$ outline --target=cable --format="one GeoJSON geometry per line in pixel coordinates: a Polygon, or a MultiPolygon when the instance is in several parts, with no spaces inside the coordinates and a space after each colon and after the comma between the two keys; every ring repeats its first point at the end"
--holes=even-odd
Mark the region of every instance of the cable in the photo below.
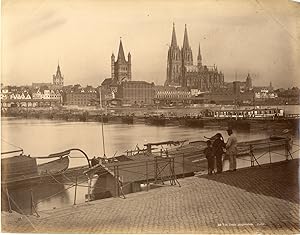
{"type": "Polygon", "coordinates": [[[37,233],[37,230],[33,223],[31,221],[23,211],[17,204],[9,194],[8,193],[8,198],[9,196],[8,201],[10,198],[20,212],[23,214],[30,224],[37,233]]]}
{"type": "Polygon", "coordinates": [[[19,149],[23,151],[24,150],[20,147],[8,142],[9,141],[4,140],[1,136],[1,141],[2,141],[10,145],[19,149]]]}
{"type": "Polygon", "coordinates": [[[260,6],[262,10],[264,10],[271,19],[276,23],[285,31],[286,31],[290,38],[291,38],[296,42],[298,41],[286,28],[284,24],[283,24],[268,11],[266,9],[260,2],[259,0],[255,0],[257,4],[258,5],[260,6]]]}

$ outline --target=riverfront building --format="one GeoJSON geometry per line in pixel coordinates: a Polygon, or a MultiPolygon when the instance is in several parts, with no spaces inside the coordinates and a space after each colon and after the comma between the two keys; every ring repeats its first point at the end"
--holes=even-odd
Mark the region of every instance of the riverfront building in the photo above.
{"type": "Polygon", "coordinates": [[[154,104],[155,89],[154,83],[150,83],[143,81],[127,81],[121,83],[118,88],[117,97],[118,98],[122,101],[122,105],[137,105],[141,106],[146,105],[150,105],[154,104]]]}
{"type": "Polygon", "coordinates": [[[202,59],[200,45],[199,46],[197,60],[197,65],[193,65],[193,55],[192,50],[189,44],[187,29],[186,25],[185,28],[183,44],[181,50],[177,44],[175,28],[173,23],[173,28],[172,35],[171,44],[168,51],[167,64],[167,77],[165,83],[166,86],[186,87],[190,89],[198,89],[202,91],[211,91],[222,86],[224,82],[224,75],[221,71],[219,72],[216,66],[207,66],[202,64],[202,59]]]}
{"type": "Polygon", "coordinates": [[[156,104],[173,106],[174,105],[185,105],[190,104],[191,99],[192,97],[191,93],[187,88],[167,86],[155,86],[155,102],[156,104]]]}
{"type": "Polygon", "coordinates": [[[98,100],[99,99],[97,91],[93,88],[89,86],[85,87],[87,88],[78,88],[76,87],[66,92],[64,98],[64,104],[67,105],[87,106],[95,105],[95,104],[98,100]]]}

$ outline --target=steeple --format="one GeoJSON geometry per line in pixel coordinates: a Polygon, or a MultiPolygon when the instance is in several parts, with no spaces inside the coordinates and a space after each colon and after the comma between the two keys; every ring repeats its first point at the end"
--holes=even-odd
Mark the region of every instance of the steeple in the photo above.
{"type": "Polygon", "coordinates": [[[246,88],[247,90],[251,90],[252,88],[252,80],[250,76],[249,72],[248,72],[246,80],[246,88]]]}
{"type": "Polygon", "coordinates": [[[120,38],[119,50],[118,53],[117,57],[117,61],[115,61],[115,58],[114,54],[112,54],[111,59],[111,77],[114,82],[119,84],[123,81],[130,81],[131,79],[131,55],[132,54],[128,53],[128,60],[126,60],[122,43],[122,39],[120,38]]]}
{"type": "Polygon", "coordinates": [[[56,77],[62,77],[60,69],[59,62],[58,63],[56,75],[56,77]]]}
{"type": "Polygon", "coordinates": [[[55,75],[53,75],[53,85],[62,86],[63,86],[64,82],[64,79],[61,73],[59,62],[58,63],[57,70],[55,75]]]}
{"type": "Polygon", "coordinates": [[[125,58],[123,47],[121,37],[120,40],[119,48],[117,61],[126,61],[125,58]]]}
{"type": "Polygon", "coordinates": [[[171,41],[171,45],[169,46],[167,60],[167,78],[165,82],[165,85],[180,85],[180,77],[182,70],[182,56],[181,51],[177,43],[175,28],[175,24],[173,23],[172,37],[171,41]]]}
{"type": "Polygon", "coordinates": [[[183,46],[184,50],[185,48],[189,48],[190,47],[189,44],[187,30],[186,23],[185,26],[185,30],[184,35],[183,46]]]}
{"type": "Polygon", "coordinates": [[[202,66],[202,62],[201,49],[200,44],[199,42],[198,56],[197,58],[198,66],[202,66]]]}
{"type": "Polygon", "coordinates": [[[189,44],[187,30],[186,24],[185,26],[185,30],[184,35],[183,46],[181,50],[182,56],[182,62],[183,66],[190,65],[188,66],[193,65],[193,57],[191,48],[189,44]]]}
{"type": "Polygon", "coordinates": [[[177,42],[175,28],[175,24],[173,23],[172,40],[171,38],[171,47],[176,47],[177,46],[177,42]]]}

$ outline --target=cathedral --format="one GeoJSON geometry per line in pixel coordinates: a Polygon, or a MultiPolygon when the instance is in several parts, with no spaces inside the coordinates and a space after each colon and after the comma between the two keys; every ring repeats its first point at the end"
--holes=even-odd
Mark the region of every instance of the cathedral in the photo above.
{"type": "Polygon", "coordinates": [[[112,54],[111,59],[111,75],[112,81],[118,83],[116,84],[120,84],[123,81],[131,81],[131,55],[132,54],[128,53],[128,57],[127,61],[126,61],[123,48],[122,41],[120,40],[118,55],[116,62],[114,54],[112,54]]]}
{"type": "Polygon", "coordinates": [[[210,66],[202,65],[202,59],[200,47],[200,43],[199,46],[197,61],[197,65],[193,65],[193,55],[192,50],[189,44],[187,29],[186,24],[185,27],[183,45],[181,50],[177,44],[176,34],[175,30],[175,26],[173,23],[173,27],[171,43],[169,47],[167,61],[167,78],[165,82],[165,86],[172,86],[185,87],[189,89],[198,89],[202,91],[211,91],[218,88],[222,87],[224,83],[224,76],[222,72],[219,72],[216,66],[210,66]]]}
{"type": "Polygon", "coordinates": [[[62,87],[64,84],[64,78],[61,73],[59,63],[57,67],[56,75],[53,75],[53,85],[60,87],[62,87]]]}

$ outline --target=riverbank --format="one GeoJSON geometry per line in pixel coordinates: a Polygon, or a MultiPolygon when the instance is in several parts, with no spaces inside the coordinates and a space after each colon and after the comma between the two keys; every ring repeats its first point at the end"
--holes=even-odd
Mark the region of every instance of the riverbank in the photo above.
{"type": "MultiPolygon", "coordinates": [[[[100,109],[93,107],[70,108],[65,107],[55,108],[24,109],[20,108],[13,108],[2,112],[2,117],[12,117],[20,119],[31,119],[52,120],[72,122],[99,122],[117,124],[146,124],[162,126],[177,126],[198,127],[202,128],[208,127],[231,128],[235,129],[248,130],[255,128],[262,129],[298,129],[298,124],[300,112],[300,106],[269,107],[271,106],[260,107],[262,111],[265,108],[272,108],[273,110],[282,109],[285,114],[281,116],[249,117],[240,116],[237,120],[234,116],[219,117],[217,118],[212,115],[212,110],[229,109],[233,110],[233,106],[207,105],[203,105],[198,107],[167,107],[158,109],[154,107],[142,108],[127,107],[125,108],[110,108],[106,110],[100,109]]],[[[242,109],[253,109],[252,106],[239,107],[242,109]]],[[[265,111],[267,116],[269,111],[265,111]]]]}
{"type": "Polygon", "coordinates": [[[299,185],[298,181],[299,159],[254,167],[240,169],[235,172],[225,172],[219,175],[191,177],[179,180],[182,187],[174,186],[162,187],[145,192],[127,195],[127,199],[111,198],[70,207],[40,212],[40,217],[6,213],[2,213],[2,232],[65,233],[279,233],[284,234],[299,233],[299,185]]]}

